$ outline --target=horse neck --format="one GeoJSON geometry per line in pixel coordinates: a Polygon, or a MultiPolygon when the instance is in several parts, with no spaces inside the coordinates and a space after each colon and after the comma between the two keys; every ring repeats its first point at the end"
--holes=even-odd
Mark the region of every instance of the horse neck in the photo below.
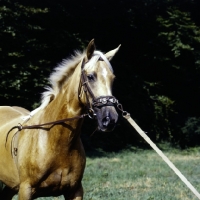
{"type": "Polygon", "coordinates": [[[65,118],[68,117],[73,117],[82,113],[82,105],[79,100],[78,96],[78,92],[80,80],[80,72],[81,74],[80,63],[75,69],[73,73],[63,85],[55,98],[49,105],[46,110],[50,110],[54,112],[54,115],[65,118]]]}
{"type": "MultiPolygon", "coordinates": [[[[77,66],[74,72],[71,76],[66,82],[58,94],[52,102],[50,102],[48,106],[43,110],[43,114],[39,117],[42,118],[42,122],[45,123],[51,121],[62,120],[60,119],[70,118],[74,117],[79,116],[84,113],[84,108],[82,104],[80,102],[78,96],[78,92],[80,80],[80,68],[81,67],[77,66]]],[[[67,134],[70,132],[74,134],[79,134],[82,122],[82,119],[76,119],[72,121],[66,121],[67,125],[63,124],[63,126],[57,125],[56,126],[55,130],[56,130],[54,134],[61,132],[65,132],[67,134]],[[66,131],[66,130],[70,130],[70,131],[66,131]]]]}

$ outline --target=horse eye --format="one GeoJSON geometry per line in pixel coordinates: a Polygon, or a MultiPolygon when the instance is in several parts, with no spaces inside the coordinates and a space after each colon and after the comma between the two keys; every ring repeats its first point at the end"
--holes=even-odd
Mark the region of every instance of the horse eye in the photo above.
{"type": "Polygon", "coordinates": [[[95,79],[94,75],[90,74],[88,75],[87,76],[89,82],[96,80],[95,79]]]}

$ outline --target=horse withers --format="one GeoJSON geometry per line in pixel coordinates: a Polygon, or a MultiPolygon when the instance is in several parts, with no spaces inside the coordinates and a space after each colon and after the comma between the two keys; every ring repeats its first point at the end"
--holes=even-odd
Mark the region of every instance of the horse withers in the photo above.
{"type": "Polygon", "coordinates": [[[95,49],[94,39],[92,40],[83,53],[76,52],[74,56],[69,59],[65,60],[54,70],[49,79],[51,84],[43,94],[41,106],[31,112],[19,107],[0,106],[0,180],[6,185],[0,195],[0,199],[5,200],[10,200],[14,195],[18,193],[18,200],[30,200],[42,196],[54,196],[63,195],[66,200],[72,199],[79,200],[83,200],[83,190],[81,182],[83,175],[86,161],[85,154],[80,137],[80,131],[83,120],[86,115],[97,120],[99,130],[104,131],[109,131],[113,130],[116,124],[118,117],[115,107],[117,101],[112,94],[112,86],[114,78],[113,69],[109,62],[119,49],[119,47],[105,54],[95,49]]]}

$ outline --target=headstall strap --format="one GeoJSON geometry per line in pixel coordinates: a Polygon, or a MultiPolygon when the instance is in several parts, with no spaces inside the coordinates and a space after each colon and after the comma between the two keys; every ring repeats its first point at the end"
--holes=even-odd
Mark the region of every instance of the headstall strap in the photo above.
{"type": "Polygon", "coordinates": [[[96,114],[95,114],[90,102],[89,99],[88,92],[91,97],[93,101],[95,98],[95,97],[90,87],[89,87],[87,78],[86,74],[84,70],[84,67],[87,62],[86,63],[84,58],[81,65],[81,73],[79,93],[78,95],[80,99],[81,87],[83,87],[83,91],[85,92],[87,104],[87,113],[90,118],[94,118],[96,114]]]}

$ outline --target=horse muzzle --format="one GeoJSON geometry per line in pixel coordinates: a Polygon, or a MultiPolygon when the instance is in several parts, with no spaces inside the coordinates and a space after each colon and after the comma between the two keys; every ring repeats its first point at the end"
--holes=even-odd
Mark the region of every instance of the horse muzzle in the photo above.
{"type": "Polygon", "coordinates": [[[98,123],[98,127],[101,131],[105,132],[109,132],[113,130],[115,127],[118,119],[118,115],[116,111],[114,106],[103,106],[105,107],[96,108],[98,107],[94,108],[94,109],[96,116],[97,121],[98,123]]]}

